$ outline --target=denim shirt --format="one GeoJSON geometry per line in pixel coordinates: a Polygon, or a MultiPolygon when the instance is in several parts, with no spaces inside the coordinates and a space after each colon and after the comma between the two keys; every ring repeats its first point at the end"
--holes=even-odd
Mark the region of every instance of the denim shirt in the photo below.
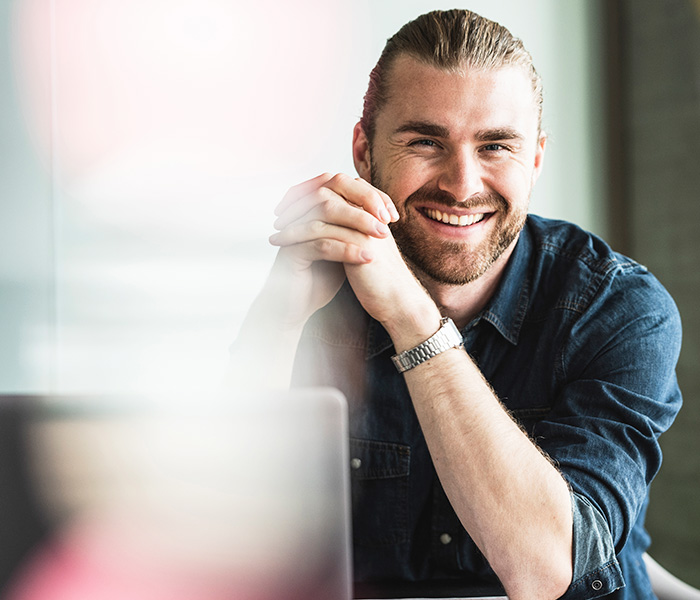
{"type": "MultiPolygon", "coordinates": [[[[650,541],[643,527],[649,487],[662,462],[658,436],[670,426],[682,402],[674,371],[680,348],[681,329],[678,312],[668,293],[644,267],[610,249],[602,240],[572,225],[530,215],[493,297],[481,313],[462,330],[464,346],[509,411],[554,463],[570,486],[574,520],[573,581],[563,599],[607,598],[633,600],[655,599],[641,558],[650,541]]],[[[393,344],[386,331],[366,314],[346,283],[334,300],[311,318],[301,339],[295,367],[295,385],[333,385],[345,393],[349,402],[355,577],[358,597],[504,594],[498,579],[459,521],[439,482],[403,378],[392,365],[393,344]]]]}

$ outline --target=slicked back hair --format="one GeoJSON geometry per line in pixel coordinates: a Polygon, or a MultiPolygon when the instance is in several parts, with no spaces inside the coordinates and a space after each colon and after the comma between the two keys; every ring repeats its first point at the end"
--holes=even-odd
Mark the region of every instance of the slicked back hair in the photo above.
{"type": "Polygon", "coordinates": [[[368,89],[365,95],[361,125],[371,144],[374,136],[376,116],[389,99],[388,81],[392,66],[399,56],[409,56],[428,65],[454,73],[467,68],[483,70],[492,70],[508,66],[521,66],[531,79],[534,101],[537,109],[538,129],[541,124],[543,96],[541,80],[533,65],[531,57],[520,40],[512,35],[509,30],[497,23],[465,9],[455,9],[444,11],[431,11],[406,24],[388,40],[378,61],[371,73],[368,89]]]}

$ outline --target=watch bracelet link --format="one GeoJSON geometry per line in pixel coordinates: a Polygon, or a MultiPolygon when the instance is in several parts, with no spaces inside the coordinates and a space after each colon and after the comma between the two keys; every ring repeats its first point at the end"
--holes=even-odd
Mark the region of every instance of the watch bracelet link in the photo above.
{"type": "Polygon", "coordinates": [[[400,374],[417,366],[439,354],[449,349],[463,346],[463,341],[462,336],[452,320],[447,317],[445,317],[440,320],[441,325],[437,332],[432,336],[420,344],[410,349],[392,356],[392,361],[400,374]]]}

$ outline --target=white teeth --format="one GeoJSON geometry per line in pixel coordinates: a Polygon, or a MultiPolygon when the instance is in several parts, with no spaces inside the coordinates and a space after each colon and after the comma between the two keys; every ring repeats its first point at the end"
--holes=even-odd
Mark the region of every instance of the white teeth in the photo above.
{"type": "Polygon", "coordinates": [[[448,214],[436,209],[426,209],[425,213],[429,218],[447,224],[462,226],[469,226],[484,219],[484,213],[465,215],[448,214]]]}

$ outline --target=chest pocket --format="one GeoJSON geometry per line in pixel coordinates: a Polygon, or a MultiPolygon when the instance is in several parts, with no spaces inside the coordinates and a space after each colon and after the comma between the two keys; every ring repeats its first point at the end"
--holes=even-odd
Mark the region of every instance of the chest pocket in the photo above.
{"type": "Polygon", "coordinates": [[[350,443],[352,504],[353,518],[353,537],[355,546],[378,547],[408,542],[408,499],[410,464],[410,448],[404,445],[351,438],[350,443]]]}
{"type": "Polygon", "coordinates": [[[520,425],[531,438],[535,438],[535,427],[551,412],[551,408],[547,406],[543,407],[535,407],[524,409],[511,409],[511,414],[515,421],[519,423],[520,425]]]}

